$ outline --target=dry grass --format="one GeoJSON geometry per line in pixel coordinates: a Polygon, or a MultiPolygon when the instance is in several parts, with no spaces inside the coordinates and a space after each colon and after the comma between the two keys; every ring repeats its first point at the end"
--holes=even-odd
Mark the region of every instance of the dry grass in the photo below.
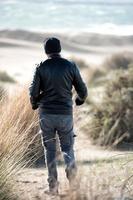
{"type": "Polygon", "coordinates": [[[89,86],[102,86],[106,85],[107,81],[112,79],[112,77],[116,71],[123,70],[128,70],[128,69],[133,67],[133,54],[131,53],[126,52],[122,53],[114,54],[113,55],[109,57],[103,62],[99,68],[92,68],[94,67],[88,68],[88,82],[89,86]]]}
{"type": "Polygon", "coordinates": [[[66,200],[70,200],[68,199],[75,200],[115,200],[117,199],[122,200],[133,199],[133,170],[132,166],[133,162],[133,156],[132,152],[126,152],[128,153],[123,152],[125,153],[117,154],[117,152],[115,156],[110,156],[106,159],[104,160],[98,160],[90,161],[90,164],[83,165],[79,166],[79,169],[77,179],[74,185],[75,190],[71,190],[66,193],[66,198],[63,199],[66,200]]]}
{"type": "Polygon", "coordinates": [[[103,66],[109,70],[124,69],[128,69],[129,66],[132,62],[133,64],[133,57],[132,53],[125,52],[121,53],[115,54],[108,58],[107,58],[103,64],[103,66]]]}
{"type": "Polygon", "coordinates": [[[69,60],[74,61],[80,69],[89,68],[89,66],[83,59],[79,59],[75,57],[70,57],[69,60]]]}
{"type": "Polygon", "coordinates": [[[5,91],[3,87],[3,86],[0,85],[0,99],[1,101],[4,95],[5,95],[5,91]]]}
{"type": "MultiPolygon", "coordinates": [[[[37,116],[31,109],[29,103],[26,92],[24,91],[12,98],[13,99],[5,100],[5,99],[1,101],[0,112],[0,162],[0,199],[3,200],[8,200],[15,199],[13,192],[15,185],[14,183],[16,174],[18,171],[20,169],[28,163],[28,159],[31,152],[31,149],[32,145],[30,145],[33,141],[35,138],[35,133],[37,130],[38,121],[37,116]]],[[[33,156],[30,158],[33,159],[33,156]]]]}
{"type": "Polygon", "coordinates": [[[99,86],[103,85],[106,81],[106,78],[107,74],[106,70],[96,68],[92,69],[94,68],[90,68],[89,70],[88,68],[88,86],[90,87],[99,86]]]}

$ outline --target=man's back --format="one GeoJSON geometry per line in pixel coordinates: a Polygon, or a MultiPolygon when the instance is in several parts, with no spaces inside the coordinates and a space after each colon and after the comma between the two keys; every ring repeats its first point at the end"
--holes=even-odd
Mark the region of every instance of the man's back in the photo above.
{"type": "Polygon", "coordinates": [[[45,52],[49,59],[40,64],[36,69],[32,83],[30,89],[30,98],[32,107],[35,111],[39,106],[39,113],[42,143],[46,151],[46,159],[48,170],[48,179],[49,187],[48,194],[58,194],[58,188],[59,184],[58,179],[58,175],[56,163],[56,139],[58,135],[60,141],[60,145],[63,155],[66,166],[65,172],[68,179],[71,187],[74,180],[75,180],[77,169],[74,152],[74,141],[75,135],[73,129],[73,124],[72,101],[72,87],[74,86],[76,90],[77,94],[75,101],[78,106],[83,104],[87,96],[87,88],[84,83],[82,79],[79,71],[75,63],[69,61],[65,59],[60,57],[61,48],[60,41],[56,38],[48,38],[44,45],[45,52]]]}
{"type": "Polygon", "coordinates": [[[39,107],[43,109],[45,113],[52,114],[72,114],[72,86],[74,86],[78,93],[81,98],[85,98],[87,94],[87,90],[83,81],[79,73],[79,71],[75,63],[69,61],[59,56],[55,56],[49,59],[48,59],[42,63],[37,68],[35,74],[36,78],[35,76],[36,81],[32,83],[32,86],[30,90],[32,96],[37,96],[38,91],[38,87],[40,88],[42,93],[40,97],[41,97],[39,101],[39,107]]]}

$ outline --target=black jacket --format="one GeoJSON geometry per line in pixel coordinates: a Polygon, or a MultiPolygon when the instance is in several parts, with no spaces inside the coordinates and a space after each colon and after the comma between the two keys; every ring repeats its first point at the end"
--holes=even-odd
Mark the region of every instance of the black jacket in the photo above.
{"type": "Polygon", "coordinates": [[[77,92],[78,96],[78,97],[83,103],[87,96],[87,88],[84,83],[82,79],[78,69],[75,63],[69,61],[59,56],[55,56],[41,63],[36,69],[33,80],[29,89],[30,91],[30,98],[32,106],[33,110],[34,109],[38,108],[38,106],[43,109],[44,112],[48,114],[72,114],[72,87],[74,86],[77,92]]]}

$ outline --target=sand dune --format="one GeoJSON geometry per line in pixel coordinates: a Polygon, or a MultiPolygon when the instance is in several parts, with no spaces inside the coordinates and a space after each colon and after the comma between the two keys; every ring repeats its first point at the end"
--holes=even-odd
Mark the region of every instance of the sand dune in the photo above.
{"type": "Polygon", "coordinates": [[[43,41],[48,37],[52,36],[57,37],[61,40],[63,52],[62,50],[62,56],[69,57],[75,57],[79,59],[83,59],[85,61],[90,65],[95,66],[101,64],[106,57],[112,54],[125,51],[128,52],[133,52],[133,36],[125,36],[105,35],[88,33],[82,32],[84,33],[72,33],[64,32],[58,33],[60,32],[54,33],[46,32],[42,33],[32,32],[21,30],[0,30],[0,60],[1,58],[0,70],[5,70],[11,75],[15,77],[19,82],[23,83],[31,78],[34,70],[35,64],[39,63],[45,59],[46,59],[46,55],[44,53],[43,45],[43,41]]]}
{"type": "Polygon", "coordinates": [[[29,42],[31,47],[32,43],[35,47],[35,43],[42,45],[43,41],[47,40],[45,39],[52,36],[60,38],[64,51],[66,51],[85,54],[91,53],[92,54],[100,54],[105,53],[112,52],[112,47],[114,52],[114,48],[115,46],[115,51],[119,51],[121,48],[127,50],[132,50],[133,44],[133,36],[123,36],[107,35],[99,34],[93,33],[95,34],[85,32],[69,33],[65,32],[59,33],[60,32],[54,33],[48,32],[40,33],[22,30],[1,30],[0,33],[0,40],[1,38],[0,45],[1,47],[6,46],[20,46],[21,44],[22,48],[25,44],[27,46],[26,42],[29,42]],[[14,41],[12,43],[12,40],[16,40],[14,41]],[[9,42],[9,43],[6,42],[10,41],[9,42]],[[5,42],[2,41],[4,40],[5,42]]]}
{"type": "Polygon", "coordinates": [[[33,42],[42,42],[48,37],[53,35],[60,38],[63,42],[64,40],[64,44],[66,44],[66,42],[73,45],[74,44],[83,46],[84,45],[89,46],[87,45],[94,46],[120,46],[127,45],[132,46],[133,44],[133,35],[124,36],[112,35],[108,35],[92,33],[82,32],[73,33],[67,32],[62,33],[64,32],[58,33],[60,32],[53,32],[55,33],[48,32],[40,33],[22,30],[1,30],[0,33],[0,38],[4,37],[7,38],[11,38],[21,40],[25,40],[33,42]]]}

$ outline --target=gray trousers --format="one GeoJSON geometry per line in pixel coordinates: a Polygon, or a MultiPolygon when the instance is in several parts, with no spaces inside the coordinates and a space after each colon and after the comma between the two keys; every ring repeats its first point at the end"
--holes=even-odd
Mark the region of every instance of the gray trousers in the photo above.
{"type": "Polygon", "coordinates": [[[39,110],[40,121],[40,125],[42,133],[42,138],[43,144],[46,150],[46,161],[48,169],[48,179],[49,187],[52,188],[56,186],[58,182],[58,178],[56,162],[56,134],[58,134],[60,143],[61,151],[62,149],[64,159],[66,166],[66,175],[69,181],[71,181],[76,175],[76,170],[77,172],[76,166],[74,152],[73,148],[74,144],[74,135],[75,137],[73,130],[73,116],[71,115],[50,114],[44,114],[42,110],[39,110]]]}

